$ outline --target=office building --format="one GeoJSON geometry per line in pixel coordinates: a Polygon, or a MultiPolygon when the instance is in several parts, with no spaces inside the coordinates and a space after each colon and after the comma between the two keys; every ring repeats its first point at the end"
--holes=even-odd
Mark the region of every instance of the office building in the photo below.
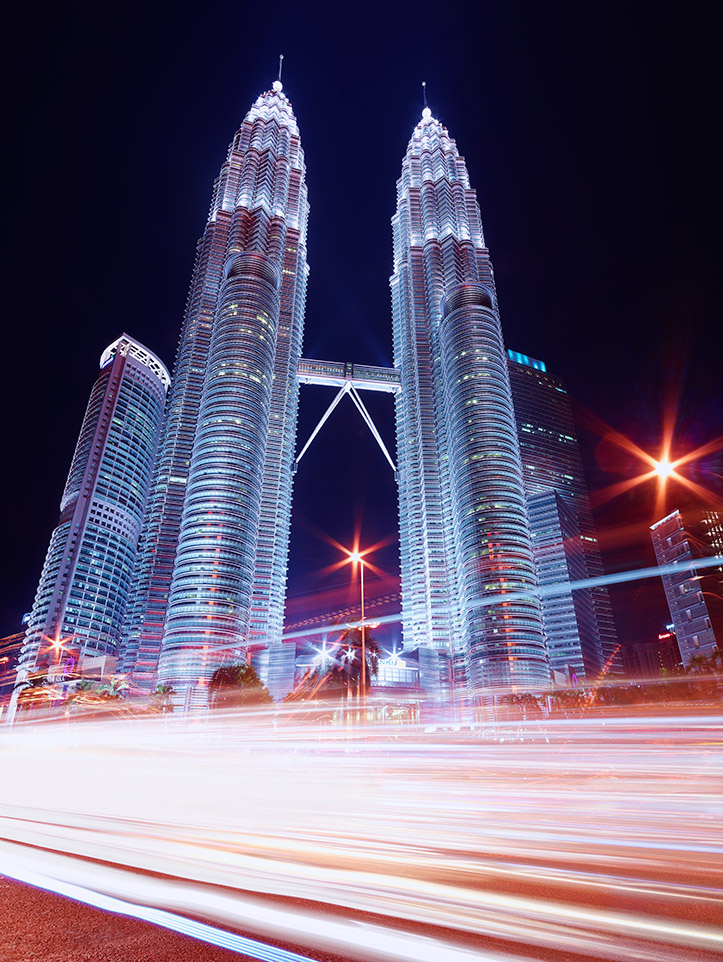
{"type": "Polygon", "coordinates": [[[720,599],[723,582],[723,553],[721,542],[721,520],[718,512],[706,511],[701,518],[692,517],[685,523],[680,512],[676,510],[652,525],[650,531],[658,566],[662,568],[661,576],[672,623],[683,664],[687,668],[696,656],[709,657],[723,646],[723,612],[720,599]],[[695,567],[694,560],[699,559],[720,559],[720,565],[695,567]]]}
{"type": "Polygon", "coordinates": [[[666,631],[658,634],[657,640],[651,641],[635,642],[624,647],[624,660],[626,672],[629,678],[641,680],[658,680],[664,676],[674,677],[681,673],[683,666],[680,652],[674,632],[666,631]]]}
{"type": "Polygon", "coordinates": [[[136,684],[149,690],[157,679],[173,686],[189,706],[205,704],[208,679],[219,665],[245,657],[249,644],[278,647],[283,625],[298,391],[297,367],[300,354],[307,275],[306,234],[308,207],[303,153],[297,123],[280,81],[255,101],[234,137],[215,185],[206,226],[200,239],[177,356],[156,474],[141,543],[138,575],[127,621],[124,664],[136,684]]]}
{"type": "Polygon", "coordinates": [[[555,489],[529,496],[528,504],[533,550],[540,591],[543,620],[551,669],[565,674],[567,678],[580,684],[598,679],[602,667],[599,639],[590,589],[573,589],[572,585],[588,577],[576,514],[573,509],[555,489]]]}
{"type": "MultiPolygon", "coordinates": [[[[555,490],[572,510],[578,527],[584,556],[586,577],[603,578],[604,570],[587,487],[572,408],[566,387],[562,379],[548,372],[544,362],[515,351],[508,351],[508,362],[522,462],[525,489],[529,498],[555,490]]],[[[608,589],[603,585],[597,585],[591,589],[595,618],[591,624],[580,625],[581,651],[585,650],[586,675],[588,680],[594,680],[603,670],[607,674],[621,674],[623,667],[608,589]]]]}
{"type": "Polygon", "coordinates": [[[515,422],[491,260],[484,239],[479,208],[464,161],[447,131],[426,107],[410,138],[397,187],[397,209],[392,221],[394,269],[391,279],[394,359],[402,384],[396,400],[403,631],[405,649],[419,649],[420,683],[427,692],[448,696],[444,664],[453,656],[455,680],[474,693],[498,686],[527,688],[546,685],[549,680],[515,422]]]}
{"type": "Polygon", "coordinates": [[[117,656],[120,647],[122,628],[135,567],[137,547],[147,499],[170,378],[163,363],[139,342],[124,333],[103,352],[100,362],[100,373],[91,393],[61,502],[59,520],[51,538],[19,660],[18,679],[21,683],[33,671],[58,662],[66,648],[79,657],[117,656]]]}

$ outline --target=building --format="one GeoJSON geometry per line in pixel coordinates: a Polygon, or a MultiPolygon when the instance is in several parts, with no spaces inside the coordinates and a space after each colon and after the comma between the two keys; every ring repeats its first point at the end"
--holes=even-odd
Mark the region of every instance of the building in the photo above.
{"type": "Polygon", "coordinates": [[[397,186],[397,209],[392,221],[394,270],[391,279],[394,359],[402,384],[396,400],[403,631],[405,650],[419,649],[421,686],[429,693],[449,697],[443,669],[449,658],[429,656],[454,654],[454,674],[472,693],[496,686],[528,688],[548,685],[550,676],[540,612],[516,428],[492,268],[475,193],[470,187],[466,165],[447,131],[426,107],[411,136],[397,186]]]}
{"type": "Polygon", "coordinates": [[[723,646],[723,529],[719,513],[709,509],[699,517],[692,517],[684,523],[681,513],[676,510],[650,527],[650,531],[658,566],[662,568],[661,576],[673,626],[683,664],[687,668],[696,656],[709,657],[723,646]],[[720,559],[720,564],[695,567],[693,563],[696,559],[720,559]],[[684,566],[679,572],[674,569],[679,565],[684,566]]]}
{"type": "Polygon", "coordinates": [[[553,489],[529,496],[528,503],[534,557],[540,590],[543,619],[551,668],[580,683],[597,679],[602,669],[600,644],[591,592],[588,588],[572,590],[571,585],[587,577],[584,553],[575,511],[559,492],[553,489]]]}
{"type": "Polygon", "coordinates": [[[163,363],[139,342],[124,333],[101,354],[99,375],[92,390],[60,506],[60,518],[51,538],[19,660],[18,681],[22,682],[37,669],[55,669],[62,658],[92,658],[117,656],[135,566],[137,547],[147,499],[170,378],[163,363]]]}
{"type": "MultiPolygon", "coordinates": [[[[555,490],[572,510],[579,529],[585,564],[585,578],[603,578],[604,570],[592,513],[572,408],[567,390],[562,379],[548,372],[544,362],[514,351],[508,351],[508,364],[522,461],[525,489],[529,498],[555,490]]],[[[603,671],[615,674],[624,672],[607,586],[599,585],[590,589],[595,616],[593,622],[579,626],[581,653],[585,650],[586,678],[591,681],[603,671]]]]}
{"type": "Polygon", "coordinates": [[[656,680],[665,675],[675,675],[679,673],[683,666],[677,641],[674,632],[667,631],[659,634],[656,641],[638,642],[626,645],[624,651],[624,657],[626,673],[629,677],[641,680],[656,680]]]}
{"type": "Polygon", "coordinates": [[[235,136],[214,188],[208,221],[199,244],[151,496],[139,552],[138,572],[128,612],[122,666],[146,690],[158,680],[171,685],[187,707],[204,705],[209,676],[222,663],[252,656],[276,698],[294,682],[290,647],[281,643],[299,383],[326,384],[351,395],[363,413],[359,390],[383,390],[395,394],[398,416],[404,649],[418,652],[423,688],[442,698],[455,683],[449,668],[453,662],[463,685],[542,686],[549,680],[512,404],[491,268],[475,196],[453,140],[427,109],[412,135],[399,183],[397,215],[393,218],[395,265],[392,287],[395,370],[300,358],[306,283],[306,230],[308,210],[303,152],[291,105],[279,80],[252,107],[235,136]]]}
{"type": "Polygon", "coordinates": [[[5,707],[9,701],[16,681],[16,671],[18,659],[25,639],[25,632],[21,631],[0,639],[0,719],[5,707]]]}
{"type": "Polygon", "coordinates": [[[200,239],[177,356],[156,474],[141,543],[137,580],[127,622],[123,664],[138,685],[149,690],[157,678],[175,688],[189,706],[205,703],[208,679],[220,664],[244,657],[250,644],[268,646],[271,663],[282,636],[298,397],[297,368],[301,347],[307,275],[306,234],[308,208],[303,151],[292,107],[279,80],[254,103],[234,137],[215,185],[206,227],[200,239]]]}

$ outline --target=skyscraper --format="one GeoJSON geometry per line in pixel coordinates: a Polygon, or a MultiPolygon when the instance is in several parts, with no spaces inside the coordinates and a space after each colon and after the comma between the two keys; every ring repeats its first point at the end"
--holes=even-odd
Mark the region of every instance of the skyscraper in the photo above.
{"type": "Polygon", "coordinates": [[[156,453],[166,395],[171,380],[163,363],[140,343],[124,334],[105,350],[100,360],[100,373],[91,393],[60,506],[60,520],[52,535],[19,661],[19,680],[46,659],[50,642],[68,639],[81,656],[118,654],[123,624],[135,566],[137,547],[156,453]]]}
{"type": "Polygon", "coordinates": [[[650,527],[650,531],[658,565],[667,566],[690,562],[697,557],[719,557],[722,564],[709,568],[687,568],[681,571],[668,571],[661,575],[672,622],[683,664],[686,668],[695,656],[710,656],[718,649],[716,634],[723,641],[723,607],[720,602],[721,587],[723,587],[723,527],[719,513],[707,510],[700,519],[684,522],[680,511],[676,510],[650,527]]]}
{"type": "MultiPolygon", "coordinates": [[[[566,387],[562,379],[548,372],[544,362],[513,351],[508,351],[508,362],[522,462],[524,483],[528,498],[555,490],[572,509],[579,531],[585,562],[586,577],[595,578],[603,576],[604,572],[578,441],[574,417],[566,387]]],[[[586,674],[589,680],[606,667],[608,672],[620,673],[623,669],[608,590],[604,585],[590,590],[595,615],[594,622],[579,626],[581,653],[585,651],[586,674]]],[[[573,605],[569,610],[570,615],[575,614],[573,605]]]]}
{"type": "Polygon", "coordinates": [[[149,688],[156,675],[201,704],[208,679],[218,664],[241,656],[251,641],[276,646],[282,634],[298,391],[296,371],[301,348],[307,275],[306,234],[308,207],[303,154],[296,119],[279,80],[253,104],[235,136],[215,184],[207,224],[199,244],[177,356],[159,460],[140,549],[139,572],[127,625],[124,663],[138,685],[149,688]]]}
{"type": "MultiPolygon", "coordinates": [[[[308,210],[303,151],[291,106],[279,80],[254,103],[235,136],[215,184],[208,219],[198,249],[126,621],[122,662],[136,686],[148,689],[158,680],[172,685],[187,707],[204,705],[210,676],[219,665],[254,654],[273,676],[293,668],[281,643],[299,382],[325,383],[340,365],[308,360],[299,378],[307,274],[306,233],[308,210]]],[[[476,200],[464,162],[446,131],[426,108],[403,161],[394,229],[393,326],[396,370],[342,364],[342,390],[385,389],[397,397],[404,643],[418,650],[422,687],[436,696],[458,681],[474,690],[489,686],[544,686],[549,678],[509,380],[492,271],[476,200]]]]}
{"type": "Polygon", "coordinates": [[[446,129],[425,108],[409,142],[397,188],[397,211],[393,218],[394,270],[391,280],[395,366],[400,370],[401,390],[396,398],[402,595],[405,646],[419,647],[421,686],[431,692],[444,686],[439,660],[426,657],[427,653],[454,652],[456,679],[463,678],[473,690],[492,685],[544,686],[550,678],[538,602],[518,443],[491,262],[485,243],[478,205],[464,163],[446,129]]]}
{"type": "Polygon", "coordinates": [[[602,668],[600,644],[590,589],[572,590],[570,584],[587,578],[583,548],[575,511],[555,489],[529,496],[528,503],[534,557],[541,593],[541,605],[551,668],[565,674],[572,681],[582,682],[596,680],[602,668]]]}

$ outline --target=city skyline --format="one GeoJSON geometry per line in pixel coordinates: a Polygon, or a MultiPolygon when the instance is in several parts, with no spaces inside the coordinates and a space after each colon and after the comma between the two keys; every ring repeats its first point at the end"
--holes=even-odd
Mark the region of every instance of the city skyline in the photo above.
{"type": "MultiPolygon", "coordinates": [[[[49,524],[50,506],[57,500],[58,488],[67,469],[73,442],[70,441],[80,422],[72,381],[78,382],[80,395],[87,391],[87,368],[81,365],[85,352],[97,353],[102,341],[108,341],[119,329],[130,329],[168,364],[173,356],[172,346],[181,319],[183,295],[190,270],[186,264],[175,264],[174,260],[187,258],[187,253],[181,250],[183,244],[191,250],[198,232],[201,215],[207,201],[199,197],[192,204],[187,192],[202,190],[201,185],[211,181],[196,170],[188,173],[184,196],[174,196],[170,222],[163,234],[156,223],[149,232],[153,254],[148,240],[141,239],[133,247],[122,230],[117,231],[120,237],[126,237],[125,247],[121,244],[113,249],[108,261],[112,268],[103,266],[105,283],[83,294],[80,303],[84,309],[79,312],[77,303],[69,296],[69,289],[59,289],[57,281],[53,281],[53,289],[61,300],[66,318],[75,320],[76,327],[69,329],[75,345],[72,374],[64,380],[62,389],[56,380],[55,392],[62,392],[63,404],[53,405],[60,411],[44,411],[44,422],[33,421],[35,409],[27,391],[20,395],[25,398],[24,412],[29,418],[17,435],[21,444],[29,430],[33,437],[40,437],[40,428],[47,424],[50,434],[44,439],[44,458],[41,472],[27,462],[21,455],[16,477],[7,477],[10,482],[26,478],[25,484],[10,484],[14,501],[27,497],[34,505],[32,523],[12,534],[15,553],[21,560],[22,573],[12,571],[6,583],[12,587],[12,596],[5,598],[4,618],[5,634],[17,629],[14,618],[29,608],[41,565],[37,564],[37,556],[43,556],[52,522],[49,524]],[[115,290],[110,281],[119,280],[131,272],[131,265],[139,270],[129,281],[117,304],[108,308],[111,298],[99,296],[101,289],[115,290]],[[179,239],[176,254],[169,246],[181,221],[192,228],[193,242],[188,242],[187,232],[179,239]],[[113,311],[121,310],[128,319],[120,325],[113,311]],[[161,310],[160,301],[163,292],[169,306],[161,310]],[[96,333],[105,332],[105,324],[113,328],[94,341],[96,333]],[[166,261],[158,252],[168,249],[169,259],[166,261]],[[83,324],[88,326],[83,334],[79,314],[84,313],[83,324]],[[157,303],[144,315],[144,305],[157,303]],[[172,314],[171,302],[174,300],[178,310],[172,314]],[[55,477],[56,490],[50,489],[55,477]],[[52,428],[54,416],[60,418],[52,428]]],[[[616,371],[621,383],[628,385],[634,404],[640,409],[641,419],[633,424],[624,422],[622,404],[609,400],[616,392],[604,386],[604,373],[614,369],[610,365],[610,347],[590,345],[585,359],[588,368],[594,363],[598,377],[591,377],[592,389],[580,389],[583,381],[560,345],[561,338],[575,336],[574,331],[561,324],[562,332],[552,324],[560,309],[570,317],[576,309],[569,288],[584,288],[591,298],[600,292],[595,286],[597,276],[573,271],[574,283],[567,285],[567,290],[555,289],[555,311],[552,311],[549,298],[543,297],[536,309],[538,316],[532,317],[533,292],[546,290],[535,270],[529,270],[535,235],[542,230],[542,222],[528,219],[527,231],[517,230],[516,234],[503,222],[510,220],[518,225],[524,223],[516,206],[523,205],[513,177],[500,176],[505,153],[520,135],[519,129],[506,139],[501,137],[505,126],[502,100],[488,92],[486,137],[473,133],[469,118],[459,117],[460,103],[464,96],[445,88],[437,77],[437,93],[435,93],[435,80],[429,72],[423,73],[424,63],[414,66],[419,79],[428,79],[430,99],[444,122],[457,137],[462,155],[474,170],[470,177],[480,196],[482,214],[495,260],[507,347],[545,358],[555,371],[561,373],[571,385],[571,394],[599,417],[612,421],[618,430],[636,429],[644,435],[637,440],[648,449],[660,432],[661,405],[655,395],[663,379],[663,366],[659,365],[659,377],[643,376],[635,382],[630,376],[635,367],[633,360],[637,353],[637,363],[643,372],[656,370],[653,364],[646,370],[641,350],[646,332],[628,325],[630,336],[623,340],[624,323],[611,321],[610,335],[614,353],[614,331],[618,333],[618,343],[627,345],[616,371]],[[539,325],[539,310],[550,311],[547,325],[539,325]],[[596,383],[600,400],[594,405],[591,402],[596,383]]],[[[324,179],[328,178],[329,167],[325,169],[319,152],[319,124],[328,123],[328,116],[314,104],[308,78],[302,72],[303,52],[286,45],[287,55],[285,80],[305,135],[305,149],[310,152],[309,135],[314,146],[314,172],[309,176],[314,228],[310,237],[310,261],[312,271],[309,290],[309,309],[307,313],[307,335],[303,352],[306,357],[321,357],[389,365],[392,358],[386,278],[389,276],[389,252],[391,251],[387,214],[391,216],[390,187],[386,185],[379,196],[387,195],[387,212],[382,203],[376,206],[373,218],[381,251],[371,253],[368,263],[365,252],[374,246],[364,242],[365,258],[355,252],[359,278],[353,299],[343,292],[351,288],[344,274],[331,282],[323,278],[334,271],[330,270],[330,249],[349,243],[339,234],[339,223],[348,212],[345,205],[348,203],[338,184],[324,188],[324,179]],[[373,286],[374,296],[368,296],[364,286],[373,286]],[[336,214],[332,209],[337,205],[340,209],[336,214]],[[371,316],[376,323],[367,323],[371,316]],[[294,73],[288,74],[292,63],[294,73]],[[386,298],[386,311],[382,310],[386,298]]],[[[294,529],[291,540],[292,594],[295,586],[303,592],[318,582],[310,574],[327,564],[324,542],[303,532],[305,522],[320,528],[327,527],[319,512],[319,501],[327,500],[329,530],[325,532],[337,540],[349,542],[354,530],[355,515],[366,497],[367,511],[361,520],[361,532],[365,543],[373,543],[396,534],[396,505],[393,490],[389,491],[391,479],[384,473],[388,470],[383,462],[377,466],[373,458],[380,458],[372,446],[364,449],[366,441],[353,425],[353,415],[340,419],[342,427],[330,423],[327,438],[320,436],[318,443],[330,446],[322,447],[312,456],[316,458],[316,470],[311,474],[310,461],[300,468],[295,496],[294,529]],[[335,447],[346,432],[359,445],[361,460],[368,459],[370,469],[368,482],[362,483],[364,479],[352,477],[350,497],[344,502],[330,503],[324,485],[327,482],[320,467],[324,463],[335,463],[325,452],[335,447]],[[374,506],[384,501],[384,510],[376,510],[374,506]],[[316,496],[311,496],[308,488],[317,487],[316,496]]],[[[374,179],[381,183],[388,176],[387,169],[398,165],[408,131],[421,106],[421,92],[415,97],[416,79],[407,83],[404,97],[399,90],[399,81],[395,85],[395,101],[406,100],[406,107],[386,118],[375,151],[363,160],[366,169],[383,156],[374,179]],[[406,115],[406,130],[398,114],[406,115]]],[[[636,556],[634,546],[625,547],[621,552],[614,541],[635,518],[636,525],[649,524],[652,519],[646,508],[643,490],[628,496],[629,505],[613,500],[603,505],[603,520],[619,519],[623,521],[614,527],[606,545],[604,536],[602,542],[603,553],[616,559],[622,555],[622,563],[632,559],[635,565],[647,556],[636,556]]],[[[247,92],[263,87],[260,73],[261,50],[249,60],[244,78],[236,78],[233,104],[226,102],[218,106],[218,128],[226,131],[222,136],[225,145],[228,133],[245,109],[247,92]],[[223,119],[221,113],[231,110],[223,119]]],[[[624,295],[633,289],[639,298],[653,298],[653,304],[643,305],[646,325],[659,330],[660,315],[655,306],[659,298],[665,302],[671,284],[666,279],[658,289],[629,272],[618,278],[618,297],[623,315],[626,308],[624,295]]],[[[216,164],[215,157],[218,156],[217,145],[199,146],[198,141],[205,141],[204,131],[208,131],[209,119],[201,110],[194,116],[185,117],[184,143],[195,145],[191,152],[195,164],[203,154],[205,165],[216,164]]],[[[33,395],[49,391],[48,363],[53,356],[56,335],[49,329],[34,348],[36,382],[33,384],[33,395]]],[[[128,212],[122,212],[112,203],[112,164],[99,181],[101,195],[105,190],[104,202],[100,206],[106,214],[95,213],[91,207],[89,216],[99,218],[98,223],[105,222],[108,211],[114,212],[122,224],[126,216],[138,225],[141,221],[140,210],[131,204],[128,212]]],[[[707,418],[699,419],[698,431],[700,436],[691,441],[708,440],[712,436],[712,381],[708,381],[708,393],[705,395],[705,376],[700,377],[690,400],[692,406],[696,396],[708,406],[707,418]]],[[[610,456],[610,451],[600,444],[598,454],[602,457],[602,465],[593,465],[593,489],[618,479],[620,465],[610,456]]],[[[564,186],[563,181],[571,195],[596,209],[591,187],[581,190],[580,181],[595,174],[583,163],[570,184],[561,176],[557,186],[564,186]]],[[[299,439],[304,435],[304,423],[314,423],[316,402],[310,394],[302,400],[299,439]]],[[[75,250],[84,252],[71,259],[67,253],[64,270],[71,275],[78,256],[90,260],[92,272],[94,254],[90,246],[79,247],[76,241],[75,250]]],[[[349,91],[357,89],[351,70],[345,76],[339,69],[335,74],[340,78],[330,84],[344,87],[348,99],[349,91]]],[[[586,252],[586,263],[594,264],[597,260],[602,275],[605,272],[599,260],[600,251],[593,241],[586,252]]],[[[699,320],[705,321],[711,305],[699,302],[705,300],[705,284],[697,295],[699,320]]],[[[536,159],[549,174],[549,167],[564,160],[563,152],[536,159]]],[[[362,208],[365,206],[357,199],[353,214],[362,227],[372,219],[362,208]]],[[[383,550],[381,567],[390,572],[393,580],[393,547],[383,550]]],[[[122,153],[132,168],[141,162],[136,160],[132,144],[124,144],[122,153]]],[[[378,399],[381,417],[391,424],[391,406],[387,399],[378,399]]],[[[683,251],[687,242],[691,253],[691,232],[679,229],[675,231],[683,251]]],[[[273,56],[269,51],[264,76],[268,76],[267,85],[274,76],[273,56]]],[[[560,215],[566,229],[574,226],[575,218],[568,210],[560,215]]],[[[678,284],[696,287],[683,271],[678,275],[678,284]]],[[[354,94],[356,107],[349,112],[361,111],[362,92],[354,94]]],[[[664,613],[664,598],[661,606],[662,591],[659,590],[657,605],[652,609],[664,613]]],[[[605,314],[605,301],[594,305],[593,313],[605,314]]],[[[380,112],[369,106],[375,124],[380,122],[380,112]]],[[[328,112],[334,113],[334,95],[329,95],[328,112]]],[[[531,181],[522,181],[522,188],[527,190],[527,199],[532,186],[531,181]]],[[[134,150],[144,156],[144,163],[148,163],[147,153],[139,147],[134,150]]],[[[378,88],[366,86],[366,99],[378,88]]],[[[515,170],[521,172],[523,160],[515,160],[515,170]]],[[[710,367],[698,360],[698,369],[704,372],[710,367]]],[[[102,157],[111,157],[109,132],[108,146],[102,157]]],[[[685,310],[696,311],[696,303],[686,304],[685,310]]],[[[70,188],[74,180],[70,177],[68,204],[74,195],[70,188]]],[[[356,234],[356,242],[360,244],[359,237],[370,237],[364,232],[356,234]]],[[[648,486],[648,497],[653,504],[652,486],[648,486]]],[[[591,136],[591,131],[584,125],[579,129],[591,136]]],[[[171,185],[179,183],[169,171],[171,185]]],[[[535,119],[536,123],[542,123],[543,111],[535,119]]],[[[600,226],[601,237],[604,236],[604,217],[600,226]]],[[[153,164],[148,180],[154,181],[153,164]]],[[[692,421],[698,410],[688,412],[692,421]]],[[[650,353],[659,348],[651,342],[650,353]]],[[[564,208],[564,195],[557,193],[564,208]]],[[[707,262],[697,265],[704,272],[707,262]]],[[[88,196],[95,198],[98,194],[91,190],[88,196]]],[[[465,86],[471,86],[472,82],[469,76],[465,86]]],[[[543,184],[536,185],[538,190],[544,190],[543,184]]],[[[661,171],[661,183],[667,182],[661,171]]],[[[678,505],[668,502],[671,510],[678,505]]],[[[67,374],[67,360],[62,369],[67,374]]],[[[347,446],[347,460],[352,454],[347,446]]],[[[685,219],[681,211],[673,212],[685,219]]],[[[667,299],[672,311],[672,298],[667,299]]],[[[350,116],[358,124],[359,117],[350,116]]],[[[569,258],[571,249],[564,249],[569,258]]],[[[653,110],[659,109],[653,100],[653,110]]],[[[633,229],[637,219],[633,216],[633,229]]],[[[695,243],[692,244],[692,252],[695,252],[695,243]]],[[[681,288],[677,289],[680,301],[681,288]]]]}

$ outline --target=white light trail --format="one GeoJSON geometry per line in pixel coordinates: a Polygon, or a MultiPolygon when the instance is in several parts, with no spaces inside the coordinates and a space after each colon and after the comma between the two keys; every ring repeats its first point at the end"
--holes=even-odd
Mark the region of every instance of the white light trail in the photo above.
{"type": "Polygon", "coordinates": [[[367,726],[364,738],[356,728],[304,725],[298,714],[258,714],[23,726],[4,731],[0,745],[4,787],[0,818],[0,871],[25,879],[33,871],[54,883],[75,885],[138,906],[138,914],[149,909],[199,917],[267,942],[281,942],[313,957],[316,949],[361,962],[469,962],[473,960],[579,958],[648,962],[711,962],[723,954],[723,743],[720,716],[599,718],[488,725],[476,731],[427,733],[419,728],[367,726]]]}

